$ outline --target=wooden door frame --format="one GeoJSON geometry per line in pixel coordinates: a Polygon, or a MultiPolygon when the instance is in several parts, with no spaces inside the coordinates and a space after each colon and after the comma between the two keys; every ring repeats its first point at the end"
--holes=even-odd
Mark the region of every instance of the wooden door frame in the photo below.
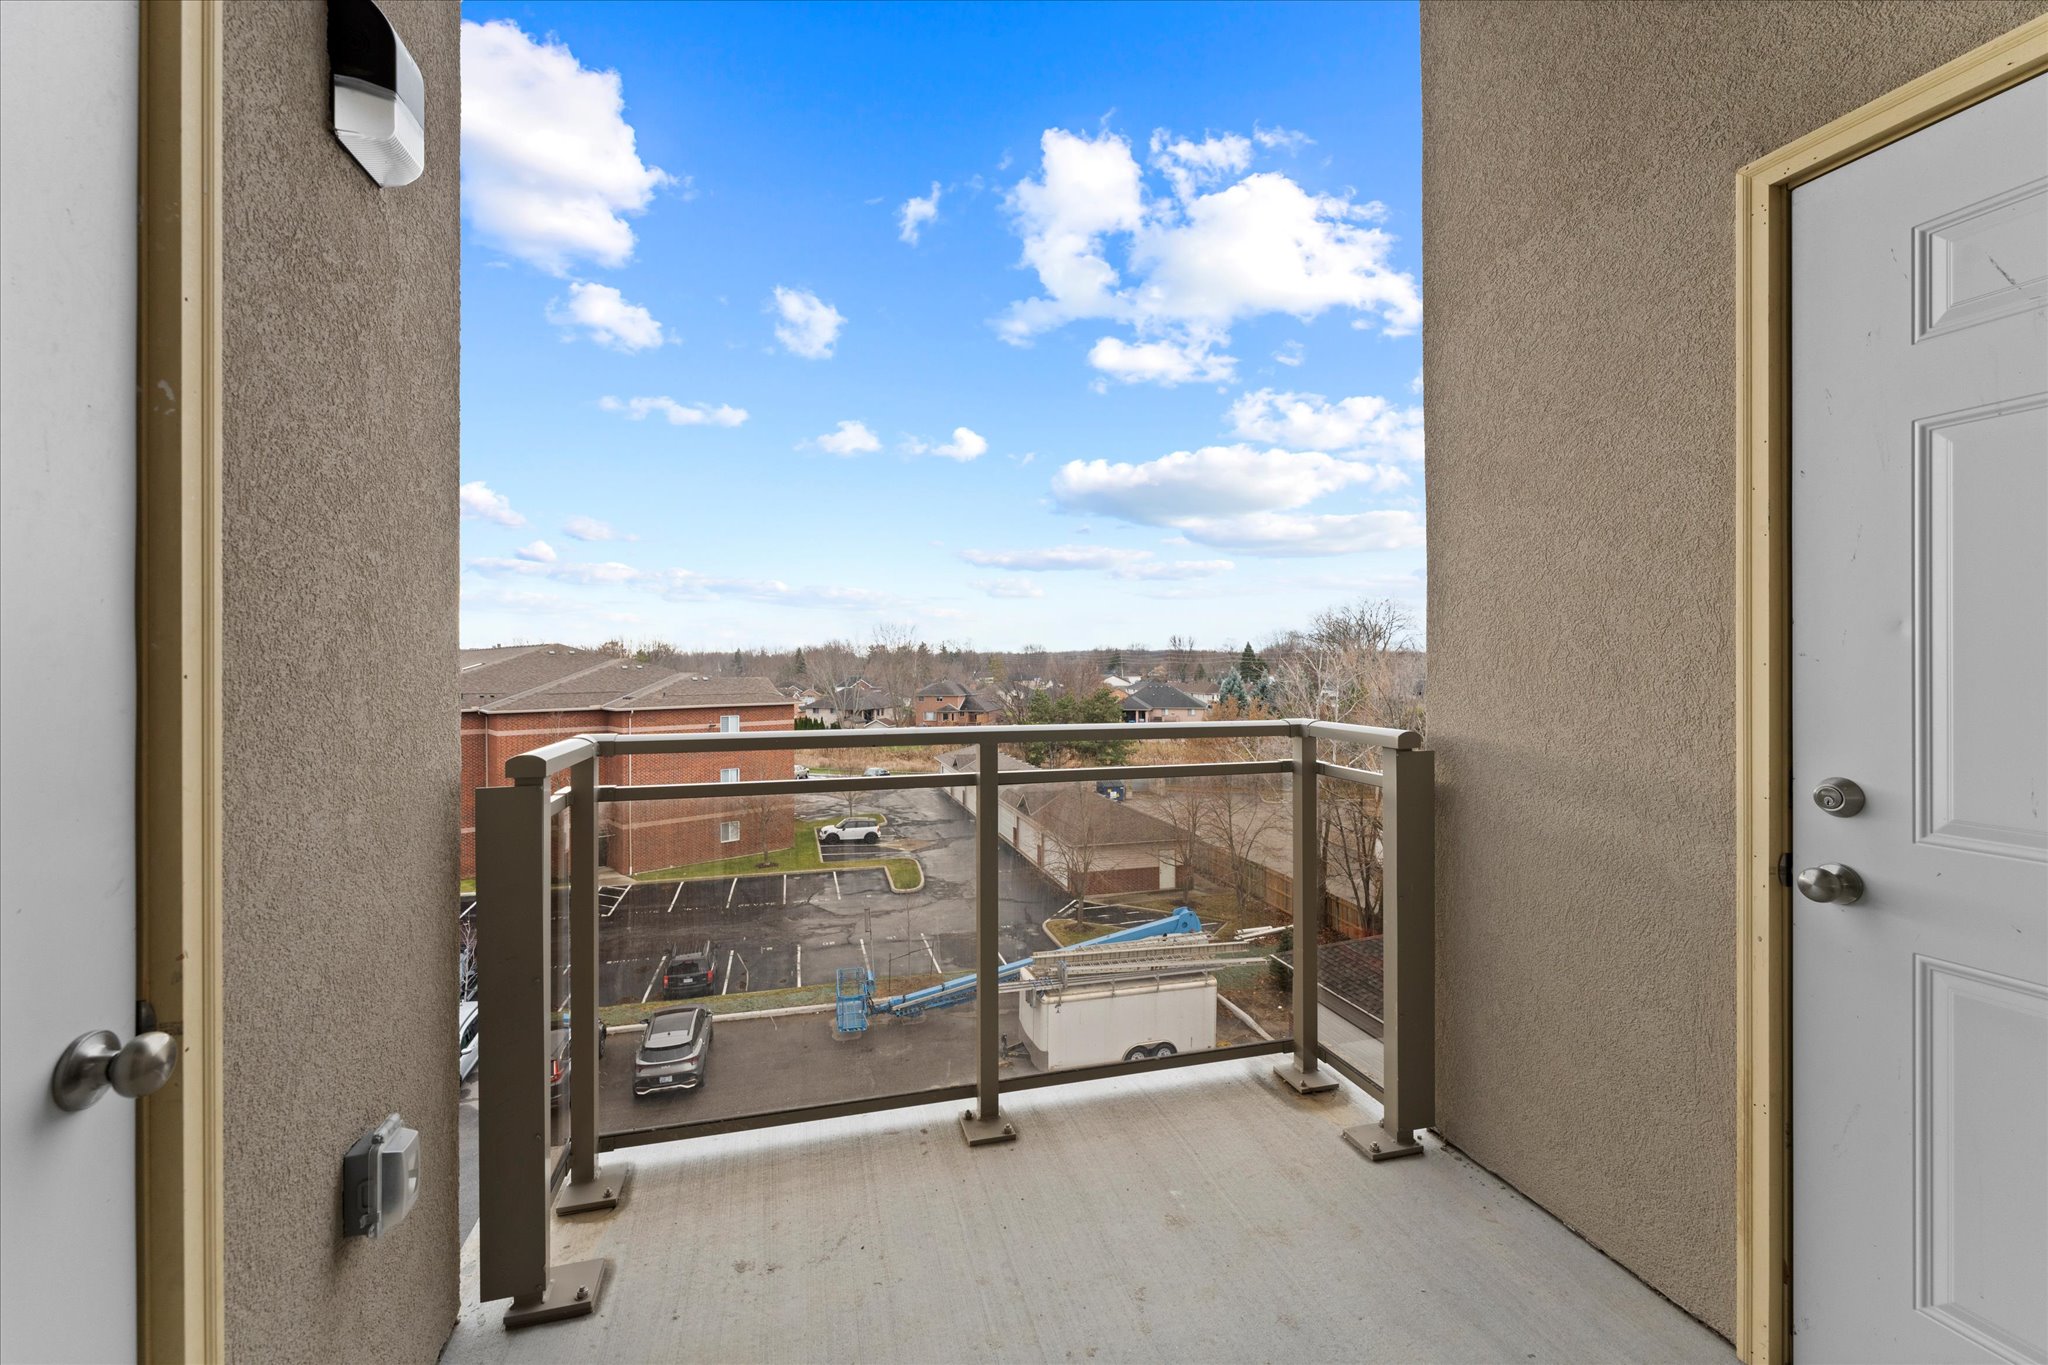
{"type": "Polygon", "coordinates": [[[137,995],[182,1045],[178,1068],[164,1089],[137,1102],[137,1356],[142,1361],[215,1361],[225,1357],[221,899],[221,155],[222,12],[219,0],[140,0],[136,410],[138,493],[136,532],[137,729],[136,733],[137,995]]]}
{"type": "Polygon", "coordinates": [[[1737,1351],[1751,1365],[1775,1365],[1790,1359],[1789,1312],[1792,1282],[1790,1184],[1790,892],[1778,876],[1778,859],[1790,849],[1790,266],[1790,194],[1798,186],[2048,69],[2048,15],[2043,15],[1741,169],[1737,177],[1737,700],[1738,898],[1737,1351]]]}

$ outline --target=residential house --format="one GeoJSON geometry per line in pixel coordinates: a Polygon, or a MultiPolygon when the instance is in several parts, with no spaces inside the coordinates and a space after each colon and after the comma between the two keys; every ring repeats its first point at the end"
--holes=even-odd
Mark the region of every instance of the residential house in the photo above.
{"type": "Polygon", "coordinates": [[[1002,697],[991,690],[966,688],[952,679],[942,679],[920,689],[911,701],[912,724],[922,726],[969,726],[995,724],[1008,709],[1002,697]]]}
{"type": "MultiPolygon", "coordinates": [[[[766,678],[697,676],[636,660],[555,644],[462,650],[459,665],[463,776],[459,796],[461,876],[475,872],[475,791],[505,784],[504,763],[511,756],[573,735],[787,730],[793,726],[795,703],[766,678]]],[[[727,802],[709,799],[608,804],[603,817],[600,863],[626,874],[706,862],[739,854],[789,847],[793,834],[793,803],[786,797],[727,802]]],[[[600,764],[600,780],[624,784],[785,780],[793,777],[793,759],[788,752],[749,751],[607,757],[600,764]]]]}
{"type": "Polygon", "coordinates": [[[1166,682],[1153,680],[1144,682],[1126,692],[1121,699],[1122,720],[1129,723],[1202,721],[1207,717],[1208,707],[1197,698],[1166,682]]]}
{"type": "MultiPolygon", "coordinates": [[[[1100,898],[1142,891],[1174,890],[1181,882],[1179,862],[1185,838],[1174,826],[1101,792],[1092,780],[1003,787],[998,834],[1028,862],[1077,897],[1100,898]]],[[[978,769],[979,749],[970,747],[940,756],[941,772],[972,773],[978,769]]],[[[944,789],[971,813],[976,809],[976,793],[970,786],[944,789]]],[[[1035,764],[1001,753],[998,766],[1005,771],[1037,771],[1035,764]]]]}

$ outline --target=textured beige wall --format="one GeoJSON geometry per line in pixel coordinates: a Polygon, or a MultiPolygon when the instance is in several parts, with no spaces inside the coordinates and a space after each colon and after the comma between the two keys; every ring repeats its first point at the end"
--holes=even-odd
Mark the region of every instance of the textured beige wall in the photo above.
{"type": "Polygon", "coordinates": [[[1733,1326],[1734,1226],[1733,281],[1735,169],[2043,11],[2032,3],[1467,3],[1423,3],[1425,346],[1429,432],[1429,735],[1439,754],[1440,1116],[1447,1136],[1725,1335],[1733,1326]]]}
{"type": "Polygon", "coordinates": [[[224,361],[226,1278],[230,1358],[248,1361],[432,1361],[457,1315],[453,906],[458,724],[450,663],[457,647],[459,13],[455,6],[381,0],[422,70],[429,100],[427,173],[408,188],[378,191],[331,136],[323,3],[241,0],[225,7],[224,361]],[[348,1145],[393,1110],[422,1131],[425,1189],[409,1221],[378,1243],[340,1236],[339,1160],[348,1145]]]}

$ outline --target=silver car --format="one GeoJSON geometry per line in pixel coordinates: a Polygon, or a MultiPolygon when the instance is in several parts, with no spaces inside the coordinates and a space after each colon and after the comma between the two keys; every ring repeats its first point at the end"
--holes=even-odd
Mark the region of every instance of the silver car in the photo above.
{"type": "Polygon", "coordinates": [[[661,1012],[648,1019],[646,1034],[634,1060],[633,1094],[637,1097],[698,1089],[706,1078],[712,1035],[712,1015],[702,1007],[693,1006],[661,1012]]]}

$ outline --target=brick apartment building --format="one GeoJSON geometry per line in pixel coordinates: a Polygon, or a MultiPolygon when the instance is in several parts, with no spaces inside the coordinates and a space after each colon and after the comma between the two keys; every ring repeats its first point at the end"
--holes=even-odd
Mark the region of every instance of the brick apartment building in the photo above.
{"type": "MultiPolygon", "coordinates": [[[[504,763],[517,753],[573,735],[781,730],[793,728],[794,703],[766,678],[706,678],[597,651],[544,644],[460,651],[459,669],[462,772],[459,819],[461,876],[471,878],[475,870],[474,792],[478,787],[505,785],[504,763]]],[[[794,835],[793,799],[773,798],[616,803],[600,809],[600,862],[616,871],[631,874],[790,846],[794,835]]],[[[791,752],[620,756],[600,759],[600,780],[609,785],[790,779],[795,771],[791,752]]]]}

